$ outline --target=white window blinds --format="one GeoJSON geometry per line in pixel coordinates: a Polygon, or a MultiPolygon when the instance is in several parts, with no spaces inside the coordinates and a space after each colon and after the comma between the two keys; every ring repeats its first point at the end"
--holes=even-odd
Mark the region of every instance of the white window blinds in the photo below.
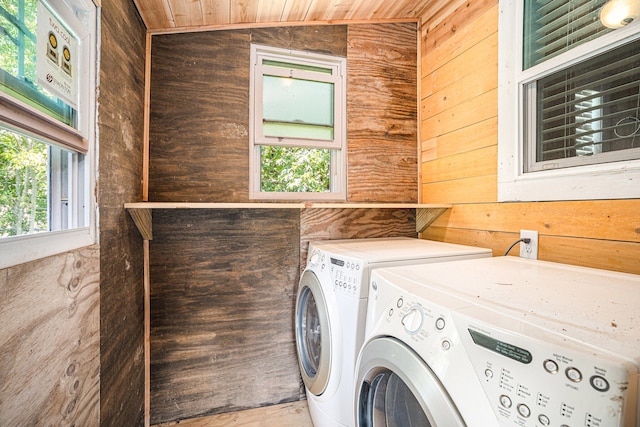
{"type": "Polygon", "coordinates": [[[604,26],[599,19],[599,13],[606,0],[525,0],[523,52],[523,68],[527,69],[543,61],[566,51],[578,45],[598,37],[612,30],[604,26]]]}
{"type": "Polygon", "coordinates": [[[532,144],[528,151],[528,171],[640,158],[640,41],[636,40],[606,53],[549,75],[527,85],[527,95],[536,101],[532,103],[536,112],[528,117],[535,124],[536,144],[532,144]]]}

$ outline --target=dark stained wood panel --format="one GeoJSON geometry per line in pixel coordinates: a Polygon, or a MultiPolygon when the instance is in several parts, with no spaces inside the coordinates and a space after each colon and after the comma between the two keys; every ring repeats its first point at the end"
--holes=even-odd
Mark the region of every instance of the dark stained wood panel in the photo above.
{"type": "Polygon", "coordinates": [[[346,28],[342,26],[313,26],[221,31],[153,36],[152,41],[149,193],[150,201],[216,202],[249,202],[249,103],[250,47],[251,42],[279,47],[315,51],[328,54],[344,55],[346,51],[346,28]]]}
{"type": "Polygon", "coordinates": [[[100,286],[101,290],[100,309],[100,348],[101,352],[100,409],[101,426],[138,426],[143,424],[144,394],[144,354],[143,249],[142,242],[133,222],[124,209],[124,203],[142,200],[142,174],[144,114],[144,92],[145,30],[131,2],[126,0],[103,1],[101,12],[101,64],[99,108],[99,175],[98,195],[100,210],[100,286]]]}
{"type": "Polygon", "coordinates": [[[293,320],[296,287],[299,275],[299,209],[158,210],[153,215],[154,238],[150,243],[151,299],[151,423],[159,423],[301,399],[301,388],[295,348],[293,320]]]}
{"type": "Polygon", "coordinates": [[[348,112],[348,201],[353,202],[414,202],[418,201],[417,166],[417,27],[412,22],[403,24],[353,25],[348,26],[348,112]]]}
{"type": "Polygon", "coordinates": [[[0,270],[0,386],[0,426],[99,426],[100,340],[100,320],[99,247],[95,245],[83,249],[0,270]]]}

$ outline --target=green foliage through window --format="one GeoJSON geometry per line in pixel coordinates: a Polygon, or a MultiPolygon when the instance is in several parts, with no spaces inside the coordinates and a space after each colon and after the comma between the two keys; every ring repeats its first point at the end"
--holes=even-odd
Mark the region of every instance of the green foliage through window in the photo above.
{"type": "Polygon", "coordinates": [[[0,237],[13,236],[33,233],[48,230],[48,216],[47,197],[48,188],[47,183],[48,145],[8,130],[0,128],[0,237]]]}
{"type": "Polygon", "coordinates": [[[261,191],[274,192],[330,192],[330,159],[331,155],[329,149],[312,149],[297,147],[273,146],[262,146],[260,155],[261,161],[261,191]]]}

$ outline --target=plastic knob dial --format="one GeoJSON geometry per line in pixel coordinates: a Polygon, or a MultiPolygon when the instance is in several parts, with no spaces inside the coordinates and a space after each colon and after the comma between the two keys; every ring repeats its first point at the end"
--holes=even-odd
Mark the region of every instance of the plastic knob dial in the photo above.
{"type": "Polygon", "coordinates": [[[421,328],[423,320],[423,316],[422,312],[418,309],[413,308],[402,318],[402,323],[406,331],[410,333],[415,333],[421,328]]]}

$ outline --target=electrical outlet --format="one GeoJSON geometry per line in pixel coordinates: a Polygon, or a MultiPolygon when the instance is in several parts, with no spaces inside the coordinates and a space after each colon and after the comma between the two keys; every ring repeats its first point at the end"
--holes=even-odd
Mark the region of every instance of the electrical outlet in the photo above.
{"type": "Polygon", "coordinates": [[[520,238],[527,238],[531,239],[529,243],[521,242],[519,246],[520,248],[520,257],[532,259],[538,259],[538,232],[529,230],[520,230],[520,238]]]}

